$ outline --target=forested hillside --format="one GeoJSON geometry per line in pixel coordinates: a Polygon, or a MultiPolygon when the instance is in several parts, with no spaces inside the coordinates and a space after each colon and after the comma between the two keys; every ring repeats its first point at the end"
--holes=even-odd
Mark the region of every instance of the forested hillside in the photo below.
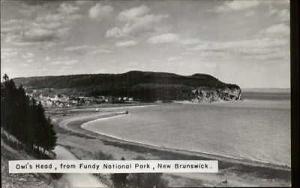
{"type": "Polygon", "coordinates": [[[94,74],[78,75],[56,76],[35,77],[23,78],[14,78],[15,82],[19,85],[23,85],[28,88],[34,88],[39,89],[43,88],[66,89],[82,93],[88,96],[97,96],[101,95],[106,96],[123,96],[132,97],[143,101],[166,100],[189,100],[196,97],[192,90],[198,89],[205,90],[214,90],[222,94],[230,92],[234,90],[240,90],[239,86],[232,84],[227,84],[210,75],[204,74],[196,74],[189,76],[184,76],[171,73],[153,72],[131,71],[123,74],[94,74]]]}

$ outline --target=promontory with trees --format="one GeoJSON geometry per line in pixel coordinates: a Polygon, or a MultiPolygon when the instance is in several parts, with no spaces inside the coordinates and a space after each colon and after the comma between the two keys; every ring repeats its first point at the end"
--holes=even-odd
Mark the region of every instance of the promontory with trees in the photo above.
{"type": "Polygon", "coordinates": [[[185,76],[171,73],[159,72],[130,71],[122,74],[87,74],[77,75],[55,76],[30,77],[24,78],[15,78],[14,80],[17,85],[22,85],[27,88],[32,89],[42,89],[49,88],[53,89],[59,94],[88,96],[93,97],[101,96],[122,97],[131,97],[137,101],[148,102],[163,101],[186,100],[196,102],[207,102],[239,100],[241,97],[241,90],[238,85],[225,83],[210,75],[206,74],[194,74],[189,76],[185,76]]]}

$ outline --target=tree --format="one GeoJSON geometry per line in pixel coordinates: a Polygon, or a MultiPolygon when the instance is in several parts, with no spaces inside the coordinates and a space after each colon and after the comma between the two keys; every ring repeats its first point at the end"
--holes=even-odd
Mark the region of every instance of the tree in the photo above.
{"type": "Polygon", "coordinates": [[[35,100],[27,96],[25,90],[22,85],[17,88],[15,85],[14,81],[9,79],[6,73],[3,77],[3,81],[1,84],[1,127],[14,136],[25,145],[27,149],[33,151],[37,148],[43,148],[43,154],[47,150],[52,150],[56,144],[56,134],[49,118],[46,118],[45,114],[44,109],[41,103],[37,104],[35,100]]]}
{"type": "Polygon", "coordinates": [[[7,74],[5,73],[3,77],[4,82],[5,81],[9,80],[9,78],[7,74]]]}

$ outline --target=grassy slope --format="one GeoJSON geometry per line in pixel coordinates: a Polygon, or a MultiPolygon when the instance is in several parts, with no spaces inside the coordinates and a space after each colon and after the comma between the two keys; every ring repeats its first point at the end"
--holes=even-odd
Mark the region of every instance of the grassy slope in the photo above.
{"type": "Polygon", "coordinates": [[[19,188],[23,187],[38,188],[50,188],[54,187],[51,182],[50,176],[46,175],[36,174],[9,174],[8,171],[8,161],[11,160],[30,160],[35,159],[22,151],[17,151],[11,147],[9,146],[1,139],[1,187],[8,188],[8,187],[19,188]]]}

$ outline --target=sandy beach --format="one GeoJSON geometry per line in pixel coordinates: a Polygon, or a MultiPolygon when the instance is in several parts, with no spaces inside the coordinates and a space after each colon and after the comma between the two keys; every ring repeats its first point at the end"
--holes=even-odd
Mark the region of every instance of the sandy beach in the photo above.
{"type": "Polygon", "coordinates": [[[90,110],[86,110],[77,111],[71,110],[64,112],[64,116],[57,114],[51,117],[56,125],[56,129],[58,133],[58,143],[64,146],[79,159],[95,159],[96,153],[100,151],[107,154],[111,154],[116,159],[123,157],[126,159],[133,159],[138,156],[142,156],[147,159],[186,159],[207,160],[212,159],[219,160],[219,173],[215,174],[164,174],[163,177],[169,181],[169,186],[256,186],[290,186],[290,169],[286,167],[244,160],[235,159],[217,156],[204,153],[194,152],[156,146],[133,142],[109,135],[101,134],[101,132],[94,132],[86,129],[86,123],[92,121],[101,121],[104,117],[108,122],[110,118],[117,118],[126,115],[123,107],[115,107],[111,109],[107,108],[100,112],[90,110]]]}

